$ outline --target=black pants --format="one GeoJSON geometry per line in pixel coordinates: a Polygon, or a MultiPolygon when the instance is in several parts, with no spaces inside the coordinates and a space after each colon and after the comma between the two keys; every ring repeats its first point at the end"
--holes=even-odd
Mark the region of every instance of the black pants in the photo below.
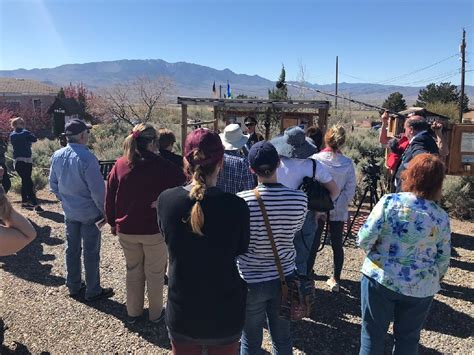
{"type": "MultiPolygon", "coordinates": [[[[329,221],[329,232],[331,240],[331,245],[333,252],[334,273],[334,277],[337,282],[341,281],[340,280],[344,260],[343,239],[343,235],[344,221],[329,221]]],[[[318,221],[318,228],[316,232],[315,243],[312,250],[316,250],[319,248],[321,236],[325,225],[322,221],[318,221]]],[[[315,259],[316,255],[314,255],[313,264],[315,259]]]]}
{"type": "Polygon", "coordinates": [[[2,180],[2,185],[5,192],[6,193],[10,190],[11,186],[11,182],[10,178],[8,174],[8,170],[5,164],[0,164],[0,165],[4,170],[4,172],[2,180]]]}
{"type": "Polygon", "coordinates": [[[21,193],[22,197],[22,203],[30,202],[34,205],[38,205],[34,189],[33,181],[31,177],[32,173],[32,163],[28,163],[20,161],[15,163],[15,169],[19,175],[22,181],[21,193]]]}

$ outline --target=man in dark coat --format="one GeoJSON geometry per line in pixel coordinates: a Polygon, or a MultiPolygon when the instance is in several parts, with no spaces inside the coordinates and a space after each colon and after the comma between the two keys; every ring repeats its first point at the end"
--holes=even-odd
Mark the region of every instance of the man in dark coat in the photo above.
{"type": "Polygon", "coordinates": [[[396,192],[400,192],[402,187],[401,180],[401,173],[407,168],[409,163],[416,155],[424,153],[439,154],[439,149],[433,137],[429,131],[430,125],[423,116],[412,116],[407,119],[404,124],[405,134],[409,141],[409,144],[401,158],[395,175],[395,188],[396,192]]]}

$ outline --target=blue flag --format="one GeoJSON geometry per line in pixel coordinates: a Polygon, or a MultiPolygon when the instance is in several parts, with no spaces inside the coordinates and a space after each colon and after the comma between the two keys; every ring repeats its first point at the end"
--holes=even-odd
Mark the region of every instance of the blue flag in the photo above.
{"type": "Polygon", "coordinates": [[[232,94],[229,81],[227,81],[227,98],[232,98],[232,94]]]}

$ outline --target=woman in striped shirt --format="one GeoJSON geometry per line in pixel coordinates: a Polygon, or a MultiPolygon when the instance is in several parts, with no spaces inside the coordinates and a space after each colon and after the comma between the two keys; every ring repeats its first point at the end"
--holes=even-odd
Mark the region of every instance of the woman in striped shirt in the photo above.
{"type": "MultiPolygon", "coordinates": [[[[246,202],[250,210],[250,241],[248,252],[237,257],[237,263],[241,277],[248,283],[248,291],[246,309],[246,319],[241,341],[241,354],[255,354],[261,351],[263,324],[267,320],[275,354],[292,354],[292,343],[290,331],[290,321],[278,318],[278,312],[281,295],[281,286],[273,252],[262,213],[254,191],[250,190],[238,193],[246,202]]],[[[302,191],[291,189],[277,183],[276,170],[280,163],[278,154],[274,146],[270,142],[262,141],[253,145],[249,153],[249,161],[251,169],[257,176],[259,184],[256,188],[260,194],[266,209],[284,274],[288,279],[295,275],[295,251],[293,240],[295,233],[302,228],[307,210],[307,197],[302,191]]]]}

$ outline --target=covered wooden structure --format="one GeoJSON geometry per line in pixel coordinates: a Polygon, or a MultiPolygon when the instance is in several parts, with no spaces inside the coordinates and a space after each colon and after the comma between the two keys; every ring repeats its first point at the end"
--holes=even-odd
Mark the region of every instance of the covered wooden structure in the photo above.
{"type": "Polygon", "coordinates": [[[406,110],[398,113],[404,116],[392,115],[389,124],[387,136],[392,137],[398,135],[404,131],[404,124],[406,117],[412,114],[421,114],[430,122],[436,121],[443,124],[443,132],[444,138],[449,148],[449,153],[445,158],[446,172],[448,175],[465,176],[474,176],[474,124],[464,123],[466,124],[450,123],[448,117],[419,107],[411,107],[406,110]]]}
{"type": "Polygon", "coordinates": [[[188,127],[194,127],[198,125],[213,124],[214,130],[218,130],[219,119],[223,119],[231,115],[237,116],[260,115],[264,116],[265,139],[269,139],[271,123],[270,116],[278,117],[280,125],[280,133],[286,128],[295,125],[303,124],[309,126],[315,124],[325,132],[327,125],[328,112],[330,105],[329,101],[303,100],[293,100],[281,101],[262,99],[230,99],[177,97],[177,103],[181,105],[182,114],[181,125],[181,141],[184,143],[188,132],[188,127]],[[214,119],[210,121],[193,122],[189,122],[188,117],[188,106],[213,106],[214,119]],[[314,123],[314,117],[318,119],[314,123]]]}

